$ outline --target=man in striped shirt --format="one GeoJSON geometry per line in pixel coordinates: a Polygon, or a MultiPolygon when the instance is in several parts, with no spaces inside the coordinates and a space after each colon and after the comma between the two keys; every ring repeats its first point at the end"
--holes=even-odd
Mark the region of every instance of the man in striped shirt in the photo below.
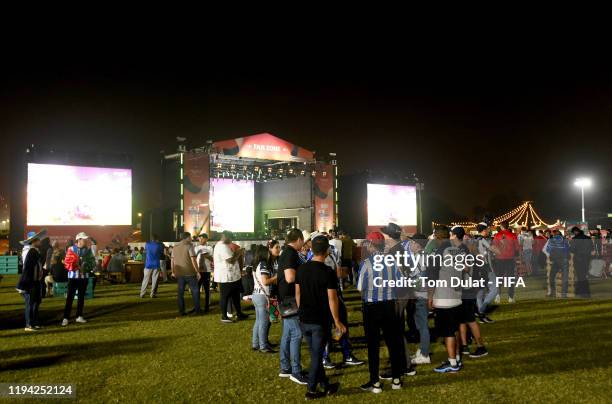
{"type": "Polygon", "coordinates": [[[402,356],[402,337],[399,332],[398,319],[395,304],[396,295],[394,287],[389,286],[388,281],[397,281],[401,276],[396,265],[386,265],[384,261],[384,250],[385,240],[383,234],[379,232],[373,232],[368,235],[364,244],[367,249],[367,257],[361,264],[357,286],[362,295],[364,324],[368,350],[368,363],[370,380],[360,387],[364,390],[378,393],[382,392],[382,386],[380,382],[379,364],[380,354],[380,335],[381,329],[389,352],[391,361],[392,389],[401,389],[402,356]]]}

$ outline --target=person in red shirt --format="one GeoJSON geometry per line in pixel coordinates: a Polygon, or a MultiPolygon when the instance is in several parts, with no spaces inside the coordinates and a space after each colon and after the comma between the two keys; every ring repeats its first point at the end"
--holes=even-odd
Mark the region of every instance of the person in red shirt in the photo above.
{"type": "MultiPolygon", "coordinates": [[[[509,230],[508,222],[503,222],[500,226],[500,231],[494,236],[493,245],[497,252],[496,253],[494,271],[497,277],[508,278],[516,278],[516,259],[520,252],[520,248],[516,234],[509,230]]],[[[508,287],[508,303],[515,303],[515,287],[513,285],[508,287]]],[[[499,289],[499,297],[501,294],[501,286],[499,289]]]]}

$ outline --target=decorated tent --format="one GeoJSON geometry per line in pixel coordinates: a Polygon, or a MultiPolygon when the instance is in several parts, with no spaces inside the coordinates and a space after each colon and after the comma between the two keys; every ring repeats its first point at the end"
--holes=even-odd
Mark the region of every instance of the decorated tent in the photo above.
{"type": "MultiPolygon", "coordinates": [[[[532,229],[542,229],[558,227],[562,224],[559,219],[554,223],[550,224],[543,221],[532,205],[532,201],[525,201],[520,205],[509,211],[501,215],[494,218],[492,223],[495,226],[507,221],[511,227],[526,227],[532,229]]],[[[451,225],[459,225],[469,230],[474,229],[478,223],[470,222],[452,222],[451,225]]],[[[433,228],[441,223],[432,222],[433,228]]]]}

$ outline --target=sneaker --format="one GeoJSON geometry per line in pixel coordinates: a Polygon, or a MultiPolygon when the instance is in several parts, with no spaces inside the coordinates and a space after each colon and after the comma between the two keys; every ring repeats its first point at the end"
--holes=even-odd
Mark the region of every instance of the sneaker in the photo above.
{"type": "Polygon", "coordinates": [[[43,329],[43,327],[38,325],[37,325],[33,327],[34,329],[39,330],[43,329]]]}
{"type": "Polygon", "coordinates": [[[479,324],[483,324],[485,323],[484,316],[483,314],[479,314],[476,316],[476,320],[477,320],[479,324]]]}
{"type": "Polygon", "coordinates": [[[268,347],[267,347],[263,349],[258,350],[260,351],[258,352],[272,354],[274,353],[276,353],[278,352],[268,347]]]}
{"type": "Polygon", "coordinates": [[[365,362],[361,360],[358,359],[352,355],[350,356],[343,361],[344,365],[352,366],[356,366],[363,365],[365,362]]]}
{"type": "Polygon", "coordinates": [[[324,358],[322,363],[325,369],[333,369],[337,366],[327,358],[324,358]]]}
{"type": "Polygon", "coordinates": [[[307,385],[308,383],[307,377],[303,375],[299,374],[300,375],[295,375],[291,374],[289,378],[289,379],[295,383],[302,385],[307,385]]]}
{"type": "Polygon", "coordinates": [[[221,322],[224,323],[233,323],[233,321],[231,319],[227,318],[221,318],[221,322]]]}
{"type": "Polygon", "coordinates": [[[499,304],[501,300],[501,299],[500,295],[496,295],[495,300],[494,299],[495,304],[499,304]]]}
{"type": "Polygon", "coordinates": [[[414,367],[410,366],[404,373],[405,376],[415,376],[417,373],[416,369],[414,367]]]}
{"type": "Polygon", "coordinates": [[[87,319],[86,321],[82,316],[79,316],[75,321],[78,323],[87,323],[87,319]]]}
{"type": "Polygon", "coordinates": [[[411,363],[414,364],[430,364],[431,362],[429,355],[424,355],[419,351],[417,356],[411,360],[411,363]]]}
{"type": "Polygon", "coordinates": [[[371,382],[371,381],[367,383],[360,386],[362,390],[371,392],[375,394],[378,394],[382,392],[382,386],[380,382],[371,382]]]}
{"type": "Polygon", "coordinates": [[[513,298],[509,297],[508,299],[508,303],[513,304],[516,302],[515,298],[513,298]]]}
{"type": "Polygon", "coordinates": [[[34,329],[36,328],[30,327],[26,327],[25,326],[24,331],[29,332],[35,332],[39,330],[34,329]]]}
{"type": "Polygon", "coordinates": [[[249,315],[247,314],[241,313],[236,316],[238,320],[245,320],[249,318],[249,315]]]}
{"type": "Polygon", "coordinates": [[[227,318],[231,319],[232,317],[233,319],[233,314],[229,312],[225,313],[227,314],[227,318]]]}
{"type": "Polygon", "coordinates": [[[253,352],[254,351],[259,351],[259,347],[256,346],[251,348],[253,352]]]}
{"type": "Polygon", "coordinates": [[[318,399],[324,397],[326,393],[318,391],[313,392],[309,391],[308,390],[305,394],[305,400],[311,400],[318,399]]]}
{"type": "Polygon", "coordinates": [[[450,372],[454,373],[459,371],[461,369],[461,365],[458,363],[454,366],[451,365],[449,361],[445,361],[445,362],[438,366],[439,367],[434,368],[434,371],[438,373],[446,373],[450,372]]]}
{"type": "Polygon", "coordinates": [[[379,376],[381,380],[386,380],[390,381],[394,379],[393,378],[391,371],[388,371],[383,373],[379,376]]]}
{"type": "Polygon", "coordinates": [[[279,373],[279,377],[284,378],[288,378],[292,375],[291,370],[281,370],[279,373]]]}
{"type": "Polygon", "coordinates": [[[61,326],[64,327],[68,325],[69,324],[69,320],[65,318],[62,321],[61,326]]]}
{"type": "Polygon", "coordinates": [[[393,379],[392,384],[392,389],[395,390],[400,390],[402,386],[402,383],[400,379],[396,378],[397,379],[393,379]]]}
{"type": "Polygon", "coordinates": [[[465,355],[469,355],[470,354],[470,350],[468,345],[465,345],[461,346],[461,351],[460,349],[461,354],[465,355]]]}
{"type": "Polygon", "coordinates": [[[482,319],[484,322],[484,323],[488,323],[490,324],[495,323],[495,321],[489,317],[485,315],[484,316],[483,314],[482,319]]]}
{"type": "Polygon", "coordinates": [[[474,352],[469,354],[469,357],[472,358],[479,358],[488,355],[488,353],[487,349],[483,346],[481,347],[477,347],[477,348],[474,352]]]}

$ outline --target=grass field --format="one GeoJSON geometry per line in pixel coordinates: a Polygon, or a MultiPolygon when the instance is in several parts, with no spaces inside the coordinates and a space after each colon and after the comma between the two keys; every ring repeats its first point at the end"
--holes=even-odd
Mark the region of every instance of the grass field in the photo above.
{"type": "MultiPolygon", "coordinates": [[[[24,334],[22,320],[23,303],[14,289],[16,276],[6,276],[0,285],[0,382],[41,383],[76,383],[79,402],[237,402],[301,402],[306,389],[278,376],[278,355],[255,353],[250,350],[250,338],[254,317],[252,309],[248,309],[252,319],[232,324],[220,324],[216,293],[212,313],[204,316],[177,317],[176,284],[161,284],[159,299],[138,299],[138,285],[98,285],[95,299],[86,301],[85,312],[90,323],[59,328],[64,298],[46,298],[41,305],[41,316],[47,327],[37,334],[24,334]]],[[[328,401],[341,402],[578,402],[612,402],[612,300],[565,300],[561,301],[527,300],[525,290],[516,305],[501,304],[493,316],[498,322],[481,326],[491,355],[480,359],[466,359],[464,369],[457,374],[436,374],[431,370],[445,358],[441,344],[433,344],[433,363],[419,367],[417,376],[405,379],[403,391],[391,391],[388,385],[380,396],[362,392],[358,386],[368,380],[367,366],[327,371],[332,379],[341,382],[340,392],[328,401]]],[[[355,353],[360,359],[366,359],[358,295],[352,290],[348,292],[351,332],[354,337],[355,353]]],[[[271,340],[277,343],[280,337],[280,324],[272,324],[271,340]]],[[[305,344],[302,356],[304,365],[308,365],[309,357],[305,344]]],[[[339,360],[341,355],[336,352],[332,358],[339,360]]]]}

